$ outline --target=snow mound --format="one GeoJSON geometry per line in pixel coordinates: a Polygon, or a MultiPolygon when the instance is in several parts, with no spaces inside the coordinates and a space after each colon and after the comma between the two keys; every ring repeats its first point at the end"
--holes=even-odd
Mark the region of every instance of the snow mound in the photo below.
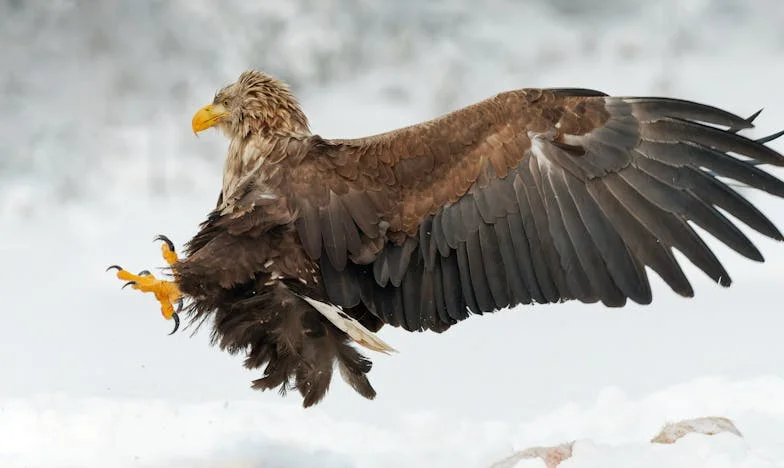
{"type": "Polygon", "coordinates": [[[710,440],[697,436],[683,442],[675,449],[661,449],[635,444],[627,444],[627,446],[598,446],[590,441],[574,441],[553,446],[538,446],[525,449],[491,465],[491,468],[555,468],[568,459],[572,459],[569,467],[591,467],[622,466],[620,458],[624,456],[630,457],[624,466],[674,467],[679,466],[778,466],[754,455],[749,456],[750,449],[742,439],[742,435],[730,418],[720,417],[701,417],[666,424],[659,434],[649,441],[653,444],[673,444],[688,435],[713,436],[724,433],[731,434],[710,440]]]}
{"type": "Polygon", "coordinates": [[[743,436],[730,419],[722,417],[703,417],[666,424],[659,434],[650,441],[653,443],[672,444],[689,433],[696,433],[710,435],[714,435],[723,432],[728,432],[736,435],[741,438],[743,436]]]}
{"type": "Polygon", "coordinates": [[[533,464],[536,466],[541,466],[537,459],[541,460],[547,468],[554,468],[560,464],[564,460],[571,458],[573,450],[574,442],[570,442],[555,446],[543,447],[532,447],[519,452],[499,462],[493,464],[490,468],[511,468],[529,466],[533,464]]]}

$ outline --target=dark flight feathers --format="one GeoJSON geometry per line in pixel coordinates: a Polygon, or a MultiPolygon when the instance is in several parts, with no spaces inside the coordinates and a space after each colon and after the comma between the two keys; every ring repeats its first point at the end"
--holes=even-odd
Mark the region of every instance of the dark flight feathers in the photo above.
{"type": "Polygon", "coordinates": [[[410,330],[445,329],[468,316],[519,304],[557,302],[572,299],[622,307],[628,298],[639,303],[651,303],[652,295],[645,267],[655,270],[679,295],[692,296],[694,291],[672,252],[675,248],[716,282],[728,287],[731,277],[689,222],[694,223],[745,257],[762,262],[762,254],[720,209],[765,235],[781,241],[782,237],[771,221],[717,176],[729,178],[777,196],[784,196],[784,183],[752,163],[784,165],[783,156],[763,144],[735,133],[751,126],[750,121],[713,107],[676,99],[611,97],[589,90],[523,90],[502,94],[430,122],[359,140],[325,140],[286,176],[283,189],[299,211],[298,232],[309,255],[320,259],[330,302],[346,307],[363,305],[384,322],[410,330]],[[311,191],[302,182],[318,171],[320,188],[311,191]]]}

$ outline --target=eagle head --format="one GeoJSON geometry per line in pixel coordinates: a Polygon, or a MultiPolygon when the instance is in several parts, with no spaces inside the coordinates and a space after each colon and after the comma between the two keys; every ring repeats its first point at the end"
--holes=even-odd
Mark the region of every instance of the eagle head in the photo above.
{"type": "Polygon", "coordinates": [[[309,135],[309,131],[307,119],[299,104],[286,84],[260,71],[248,71],[241,74],[237,81],[223,88],[216,93],[212,103],[200,108],[193,117],[192,126],[194,134],[217,125],[230,139],[244,138],[252,134],[267,136],[286,136],[309,135]]]}

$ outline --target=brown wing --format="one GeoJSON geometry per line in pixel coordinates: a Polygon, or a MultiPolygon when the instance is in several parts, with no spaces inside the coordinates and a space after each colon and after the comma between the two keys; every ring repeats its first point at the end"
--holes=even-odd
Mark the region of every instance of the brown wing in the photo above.
{"type": "Polygon", "coordinates": [[[575,299],[621,307],[627,299],[648,304],[652,298],[645,267],[653,268],[679,295],[690,296],[694,293],[672,252],[674,247],[719,284],[730,285],[730,276],[689,223],[693,222],[747,258],[762,261],[762,254],[719,208],[767,236],[781,240],[781,233],[760,211],[715,176],[728,177],[778,196],[784,196],[784,184],[749,161],[784,165],[784,157],[764,145],[734,133],[752,122],[713,107],[673,99],[611,97],[591,90],[528,90],[504,93],[438,119],[385,134],[354,140],[320,140],[283,178],[283,187],[298,213],[297,228],[307,253],[319,260],[329,300],[346,308],[363,304],[386,323],[412,330],[444,329],[473,313],[479,314],[522,303],[546,303],[575,299]]]}

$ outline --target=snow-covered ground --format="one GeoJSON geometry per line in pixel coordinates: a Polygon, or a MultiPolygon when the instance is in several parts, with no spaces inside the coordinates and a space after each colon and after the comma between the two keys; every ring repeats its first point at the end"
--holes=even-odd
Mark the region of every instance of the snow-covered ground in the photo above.
{"type": "MultiPolygon", "coordinates": [[[[631,398],[617,387],[604,388],[590,404],[571,403],[522,422],[511,423],[492,418],[478,419],[432,410],[406,412],[390,423],[348,418],[319,409],[305,411],[257,398],[231,399],[185,403],[172,396],[152,399],[130,398],[47,396],[5,400],[0,408],[0,461],[6,466],[84,466],[202,467],[213,466],[252,467],[397,467],[406,466],[445,467],[489,467],[529,445],[548,445],[574,441],[571,458],[561,464],[562,468],[653,467],[739,467],[770,468],[784,466],[784,444],[780,443],[784,428],[784,378],[764,377],[740,382],[704,378],[658,391],[640,398],[631,398]],[[689,434],[669,446],[650,442],[666,422],[705,414],[728,414],[742,434],[742,438],[727,431],[716,435],[689,434]]],[[[544,468],[543,460],[533,459],[500,466],[524,468],[544,468]]]]}
{"type": "MultiPolygon", "coordinates": [[[[195,139],[189,129],[192,112],[246,68],[259,67],[292,81],[315,131],[326,136],[358,136],[412,123],[509,88],[528,86],[588,86],[614,94],[663,94],[708,102],[745,115],[765,106],[753,135],[764,135],[784,127],[784,2],[735,0],[569,2],[445,1],[368,2],[356,0],[269,2],[175,0],[162,2],[64,0],[47,4],[0,0],[0,287],[3,320],[0,329],[0,466],[466,466],[487,466],[530,446],[576,441],[573,457],[560,466],[784,467],[784,317],[779,292],[784,284],[784,246],[751,233],[768,262],[756,264],[711,241],[735,280],[732,288],[722,289],[688,266],[698,296],[690,301],[673,295],[658,278],[653,306],[613,309],[575,304],[521,308],[467,321],[440,336],[383,329],[381,336],[401,352],[393,356],[376,356],[371,378],[380,395],[372,403],[359,398],[338,379],[324,403],[305,412],[294,399],[248,389],[256,374],[242,369],[241,360],[209,348],[207,332],[170,336],[152,298],[126,290],[103,268],[115,262],[136,270],[162,264],[152,236],[163,232],[180,244],[188,239],[217,197],[225,140],[216,131],[195,139]],[[744,435],[690,436],[669,447],[647,443],[666,421],[703,416],[730,416],[744,435]]],[[[757,192],[747,194],[784,230],[782,202],[757,192]]],[[[531,459],[518,466],[544,466],[531,459]]]]}

